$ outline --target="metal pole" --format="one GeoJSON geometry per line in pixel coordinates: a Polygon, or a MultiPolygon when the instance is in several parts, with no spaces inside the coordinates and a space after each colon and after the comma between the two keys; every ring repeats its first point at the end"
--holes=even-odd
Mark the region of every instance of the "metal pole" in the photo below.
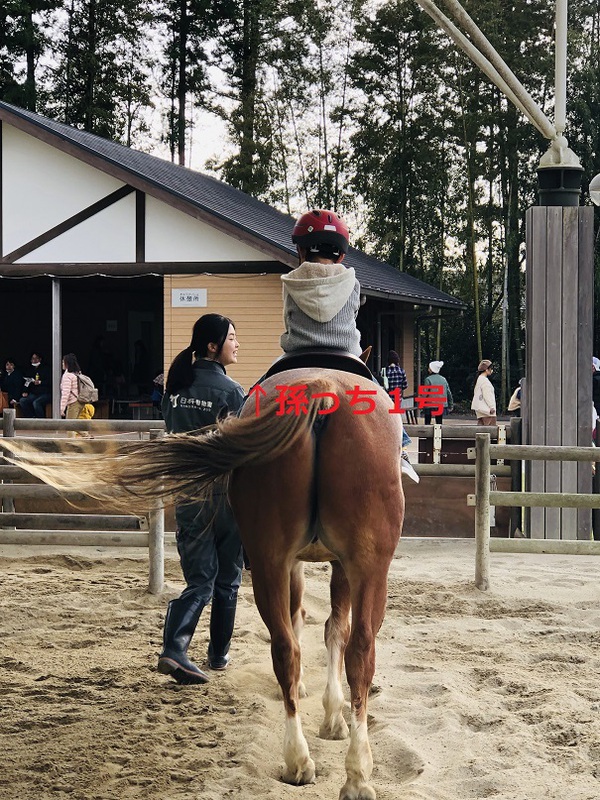
{"type": "Polygon", "coordinates": [[[567,32],[568,0],[557,0],[556,5],[555,57],[555,118],[554,123],[558,134],[562,134],[566,126],[566,110],[567,58],[567,32]]]}
{"type": "Polygon", "coordinates": [[[476,438],[476,449],[475,496],[476,500],[475,515],[476,561],[475,574],[475,584],[480,591],[487,591],[489,587],[489,555],[490,525],[490,504],[489,500],[490,490],[490,435],[486,433],[477,433],[476,438]]]}
{"type": "Polygon", "coordinates": [[[417,0],[418,3],[471,59],[505,95],[547,139],[552,140],[556,137],[555,127],[527,92],[481,32],[458,3],[452,3],[461,12],[461,24],[468,26],[469,33],[482,49],[477,49],[452,22],[449,18],[440,11],[431,0],[417,0]]]}
{"type": "MultiPolygon", "coordinates": [[[[148,591],[152,594],[160,594],[164,586],[164,505],[162,500],[159,496],[154,502],[149,514],[149,532],[148,537],[149,559],[149,580],[148,591]]],[[[150,439],[158,442],[164,435],[164,430],[150,430],[150,439]]]]}
{"type": "Polygon", "coordinates": [[[58,420],[60,417],[60,393],[58,376],[61,376],[62,352],[61,354],[62,340],[61,290],[61,283],[59,278],[53,278],[52,281],[52,416],[58,420]]]}

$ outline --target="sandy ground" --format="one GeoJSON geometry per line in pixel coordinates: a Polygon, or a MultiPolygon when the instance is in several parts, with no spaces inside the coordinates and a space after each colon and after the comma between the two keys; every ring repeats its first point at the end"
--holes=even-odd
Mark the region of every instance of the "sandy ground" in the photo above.
{"type": "MultiPolygon", "coordinates": [[[[0,549],[0,799],[7,800],[71,799],[76,800],[221,800],[225,798],[335,800],[344,781],[345,742],[321,741],[317,736],[325,678],[322,630],[327,614],[328,566],[307,564],[307,625],[303,640],[305,679],[310,695],[302,703],[303,725],[317,769],[316,783],[302,788],[281,783],[283,714],[271,668],[268,637],[254,605],[248,574],[243,579],[232,666],[203,687],[180,687],[155,671],[166,602],[183,588],[177,561],[170,555],[167,564],[167,589],[160,598],[146,594],[147,566],[143,552],[9,547],[0,549]]],[[[375,765],[372,779],[380,800],[465,800],[469,798],[501,798],[505,800],[596,800],[600,795],[600,558],[496,554],[492,555],[492,591],[482,595],[473,586],[474,547],[471,541],[425,544],[413,541],[401,544],[390,574],[388,612],[378,640],[376,692],[370,701],[370,733],[375,765]]],[[[206,647],[206,623],[202,619],[191,652],[201,661],[206,647]]]]}

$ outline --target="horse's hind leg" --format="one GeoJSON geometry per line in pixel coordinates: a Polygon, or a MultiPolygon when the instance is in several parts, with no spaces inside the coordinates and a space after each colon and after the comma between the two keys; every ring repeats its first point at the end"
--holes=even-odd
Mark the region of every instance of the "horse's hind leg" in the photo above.
{"type": "Polygon", "coordinates": [[[294,631],[290,609],[290,570],[284,565],[272,565],[266,570],[264,564],[253,558],[252,563],[252,576],[254,593],[258,609],[270,632],[271,638],[271,650],[274,671],[282,691],[286,717],[283,749],[286,768],[282,778],[286,782],[298,785],[313,782],[315,774],[315,765],[310,756],[308,746],[302,730],[299,711],[300,659],[300,647],[294,631]]]}
{"type": "Polygon", "coordinates": [[[349,617],[350,609],[350,593],[348,583],[342,567],[338,561],[333,561],[330,585],[331,613],[325,624],[325,641],[328,657],[328,668],[326,688],[322,699],[325,715],[319,731],[320,737],[326,739],[345,739],[348,734],[348,726],[343,717],[344,697],[341,681],[344,655],[350,631],[349,617]]]}
{"type": "Polygon", "coordinates": [[[387,563],[384,568],[380,565],[363,566],[360,575],[349,575],[352,603],[352,623],[350,636],[345,655],[346,672],[351,694],[351,718],[350,743],[345,762],[347,778],[338,800],[376,800],[375,790],[369,785],[373,764],[367,729],[367,699],[375,668],[375,638],[384,618],[387,590],[387,563]]]}
{"type": "MultiPolygon", "coordinates": [[[[294,632],[299,645],[301,646],[301,638],[305,622],[306,612],[302,604],[305,584],[304,577],[304,563],[301,561],[297,561],[292,568],[290,578],[290,607],[291,619],[294,632]]],[[[303,680],[303,670],[302,661],[300,661],[300,677],[298,685],[298,689],[299,697],[306,697],[307,693],[303,680]]]]}

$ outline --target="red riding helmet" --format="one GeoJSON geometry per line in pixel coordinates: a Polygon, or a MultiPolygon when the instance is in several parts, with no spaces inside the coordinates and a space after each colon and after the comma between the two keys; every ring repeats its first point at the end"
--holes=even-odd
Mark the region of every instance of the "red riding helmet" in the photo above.
{"type": "Polygon", "coordinates": [[[334,211],[316,209],[303,214],[296,222],[292,233],[292,241],[303,249],[318,251],[319,245],[324,244],[335,245],[342,253],[348,253],[349,233],[347,225],[334,211]]]}

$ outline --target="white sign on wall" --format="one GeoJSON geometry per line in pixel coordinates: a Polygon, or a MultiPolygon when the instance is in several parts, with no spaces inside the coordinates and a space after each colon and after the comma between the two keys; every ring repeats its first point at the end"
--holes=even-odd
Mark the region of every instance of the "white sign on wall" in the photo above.
{"type": "Polygon", "coordinates": [[[207,289],[194,289],[182,288],[180,289],[172,289],[172,307],[207,307],[207,289]]]}

